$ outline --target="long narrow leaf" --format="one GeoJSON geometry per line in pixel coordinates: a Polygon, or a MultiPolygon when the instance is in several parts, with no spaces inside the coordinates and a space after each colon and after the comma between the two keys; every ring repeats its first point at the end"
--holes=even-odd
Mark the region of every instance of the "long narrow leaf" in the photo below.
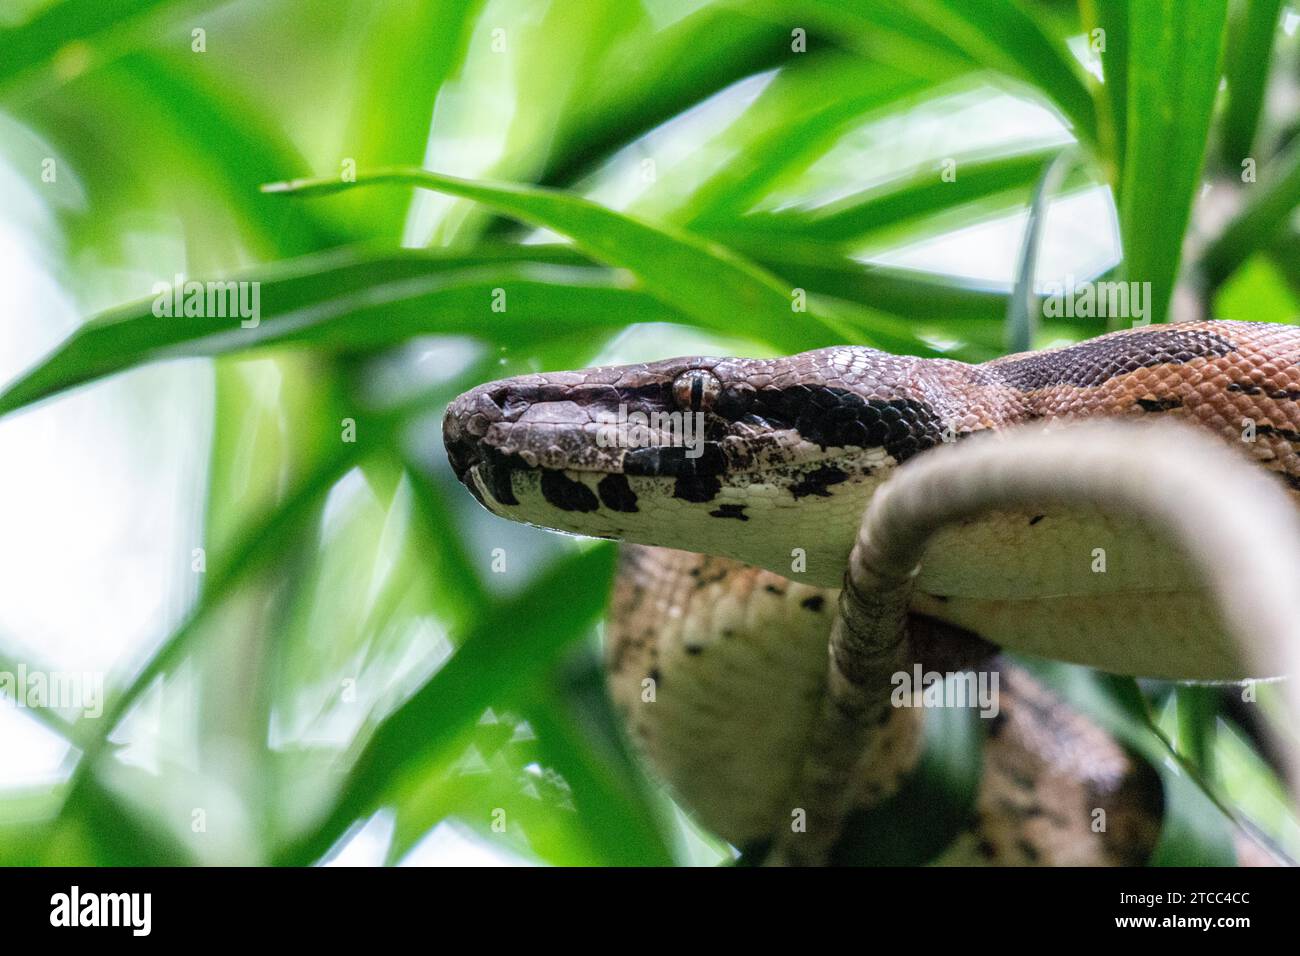
{"type": "Polygon", "coordinates": [[[109,734],[156,679],[170,670],[183,659],[192,641],[213,612],[244,576],[277,554],[277,550],[295,531],[328,490],[358,460],[357,444],[344,444],[338,453],[321,464],[267,515],[250,528],[210,572],[204,596],[183,623],[156,648],[145,665],[108,699],[103,716],[94,722],[95,733],[81,741],[84,753],[78,768],[73,792],[79,792],[92,775],[95,760],[107,745],[109,734]]]}
{"type": "Polygon", "coordinates": [[[246,329],[239,315],[156,316],[152,299],[107,312],[85,324],[50,355],[0,393],[0,416],[78,385],[151,361],[186,356],[211,356],[291,342],[327,349],[358,348],[397,344],[418,334],[478,334],[490,337],[530,338],[536,329],[616,327],[628,322],[681,320],[679,315],[649,296],[623,287],[605,270],[538,264],[471,265],[457,270],[458,260],[401,255],[332,267],[322,262],[318,272],[254,270],[226,281],[259,283],[260,321],[246,329]],[[494,298],[507,304],[504,312],[493,309],[494,298]]]}
{"type": "Polygon", "coordinates": [[[478,621],[452,658],[430,681],[379,726],[351,770],[334,806],[319,826],[298,843],[284,848],[277,859],[284,863],[309,863],[324,854],[356,819],[374,809],[398,778],[415,766],[440,759],[462,730],[474,723],[488,706],[509,696],[571,642],[581,636],[603,608],[614,565],[612,549],[600,546],[560,561],[515,598],[494,607],[478,621]],[[585,582],[581,590],[570,587],[573,581],[585,582]]]}
{"type": "Polygon", "coordinates": [[[174,12],[215,7],[225,0],[116,0],[108,4],[101,0],[60,0],[18,26],[0,30],[0,95],[6,94],[15,80],[46,64],[59,50],[76,41],[87,42],[124,29],[135,28],[150,17],[174,12]]]}
{"type": "Polygon", "coordinates": [[[797,22],[792,21],[789,0],[722,0],[729,5],[752,15],[768,19],[793,33],[792,28],[802,29],[813,49],[832,42],[878,62],[913,72],[922,72],[936,79],[948,76],[955,70],[974,66],[973,61],[945,32],[911,14],[904,6],[870,0],[804,0],[799,4],[797,22]]]}
{"type": "Polygon", "coordinates": [[[1044,223],[1050,202],[1062,184],[1073,160],[1073,153],[1068,151],[1050,162],[1043,168],[1030,205],[1021,250],[1015,285],[1009,301],[1006,322],[1006,345],[1009,352],[1023,352],[1031,349],[1037,327],[1037,300],[1034,289],[1037,263],[1044,223]]]}
{"type": "MultiPolygon", "coordinates": [[[[466,41],[485,0],[392,0],[383,4],[367,5],[368,27],[359,39],[361,69],[344,142],[345,155],[361,168],[423,161],[437,96],[445,81],[463,64],[466,41]],[[384,103],[384,109],[374,109],[376,103],[384,103]]],[[[343,198],[340,204],[347,220],[368,226],[373,234],[399,236],[408,205],[406,197],[356,194],[343,198]]],[[[286,174],[278,173],[261,182],[286,174]]]]}
{"type": "Polygon", "coordinates": [[[1205,0],[1192,6],[1172,0],[1134,0],[1130,7],[1131,45],[1129,63],[1128,141],[1121,204],[1121,228],[1128,281],[1151,282],[1151,321],[1165,321],[1179,267],[1184,233],[1199,186],[1212,108],[1218,87],[1227,5],[1226,0],[1205,0]]]}
{"type": "Polygon", "coordinates": [[[1095,106],[1078,67],[1062,39],[1050,36],[1042,24],[1015,0],[982,0],[978,4],[965,0],[904,0],[902,5],[915,17],[946,33],[975,60],[1020,79],[1040,89],[1058,105],[1074,125],[1076,135],[1085,142],[1094,143],[1098,138],[1095,106]]]}
{"type": "Polygon", "coordinates": [[[852,127],[861,124],[866,116],[912,98],[931,85],[932,80],[842,56],[826,57],[801,67],[791,66],[781,72],[726,132],[719,147],[728,149],[733,158],[693,191],[689,205],[689,220],[694,230],[702,223],[731,221],[751,209],[776,183],[802,172],[852,127]]]}
{"type": "Polygon", "coordinates": [[[600,661],[590,652],[581,654],[575,665],[559,667],[559,680],[537,691],[534,705],[528,709],[529,719],[538,736],[539,749],[570,784],[581,821],[611,865],[668,865],[673,862],[657,809],[652,805],[650,788],[624,743],[617,716],[608,699],[600,661]]]}
{"type": "Polygon", "coordinates": [[[789,30],[784,23],[776,24],[754,19],[748,8],[728,9],[723,4],[710,4],[657,32],[649,43],[611,50],[608,63],[602,63],[591,93],[594,101],[569,129],[562,130],[537,181],[557,186],[570,184],[619,147],[648,132],[738,80],[805,55],[794,51],[789,30]],[[643,82],[644,76],[655,76],[655,82],[643,82]]]}
{"type": "Polygon", "coordinates": [[[948,180],[941,177],[938,168],[921,169],[897,180],[844,199],[809,213],[782,213],[751,217],[756,227],[805,233],[827,242],[861,240],[880,230],[891,229],[1004,192],[1019,200],[1021,192],[1027,195],[1047,162],[1059,152],[1059,147],[1008,156],[958,159],[955,178],[948,180]]]}
{"type": "MultiPolygon", "coordinates": [[[[220,198],[254,231],[255,245],[267,255],[298,256],[345,242],[349,233],[311,210],[288,215],[256,191],[259,183],[285,174],[304,160],[258,103],[241,100],[231,91],[215,87],[182,58],[139,54],[128,56],[84,82],[76,100],[80,108],[93,112],[124,111],[111,130],[128,147],[146,141],[152,154],[176,150],[173,162],[184,163],[188,169],[210,173],[220,198]]],[[[98,158],[85,154],[76,158],[87,165],[98,158]]]]}
{"type": "Polygon", "coordinates": [[[722,246],[676,230],[647,224],[572,194],[519,184],[474,182],[418,169],[398,168],[359,174],[354,183],[330,179],[309,179],[266,185],[267,192],[303,195],[332,193],[358,185],[393,184],[424,188],[474,200],[526,222],[568,235],[578,246],[602,261],[632,270],[655,297],[695,319],[702,327],[734,333],[740,332],[790,350],[845,341],[845,330],[829,317],[810,311],[802,315],[794,308],[794,294],[770,274],[722,246]],[[795,326],[801,318],[807,319],[802,329],[795,326]]]}
{"type": "Polygon", "coordinates": [[[1300,203],[1300,142],[1296,142],[1286,153],[1271,160],[1262,170],[1262,180],[1257,184],[1245,186],[1247,199],[1244,209],[1205,249],[1200,263],[1202,280],[1209,291],[1216,289],[1256,252],[1267,247],[1277,236],[1293,211],[1300,203]]]}
{"type": "Polygon", "coordinates": [[[1252,156],[1261,111],[1263,104],[1282,4],[1282,0],[1245,0],[1234,11],[1231,17],[1225,63],[1228,97],[1223,117],[1220,155],[1230,170],[1239,168],[1242,161],[1252,156]]]}
{"type": "Polygon", "coordinates": [[[1079,0],[1090,46],[1100,55],[1105,86],[1097,98],[1099,158],[1105,167],[1110,182],[1117,195],[1123,181],[1123,171],[1127,145],[1129,30],[1128,0],[1079,0]]]}

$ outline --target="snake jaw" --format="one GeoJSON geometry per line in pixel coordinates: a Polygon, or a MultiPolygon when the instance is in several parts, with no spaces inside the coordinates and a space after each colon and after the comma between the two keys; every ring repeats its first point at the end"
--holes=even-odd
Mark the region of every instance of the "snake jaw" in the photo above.
{"type": "Polygon", "coordinates": [[[451,402],[444,419],[444,441],[454,473],[484,507],[502,517],[569,533],[720,554],[787,573],[794,553],[807,553],[824,572],[818,583],[835,585],[852,540],[852,530],[873,490],[894,465],[940,441],[940,418],[907,372],[914,360],[854,347],[838,347],[778,360],[682,358],[647,364],[520,376],[478,386],[451,402]]]}

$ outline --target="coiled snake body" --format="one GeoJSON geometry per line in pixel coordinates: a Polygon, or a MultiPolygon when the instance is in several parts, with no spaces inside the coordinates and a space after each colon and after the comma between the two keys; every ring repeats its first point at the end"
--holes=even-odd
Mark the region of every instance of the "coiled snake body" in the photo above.
{"type": "MultiPolygon", "coordinates": [[[[611,610],[607,662],[612,693],[652,762],[703,823],[737,846],[764,841],[790,820],[790,794],[825,682],[827,639],[857,526],[871,496],[898,466],[934,447],[1031,422],[1096,418],[1177,418],[1215,433],[1300,493],[1300,330],[1286,325],[1202,322],[1124,330],[1065,348],[1015,355],[978,365],[839,346],[779,359],[694,358],[518,377],[477,387],[451,403],[443,425],[447,452],[457,476],[483,505],[500,516],[559,530],[627,541],[611,610]],[[689,445],[668,413],[697,415],[698,441],[689,445]],[[612,422],[639,426],[611,433],[612,422]]],[[[1160,795],[1152,774],[1086,718],[1064,706],[1025,672],[992,655],[997,647],[1073,661],[1118,673],[1176,679],[1235,680],[1246,676],[1218,615],[1185,561],[1160,534],[1138,522],[1082,506],[996,512],[943,530],[924,553],[910,601],[911,635],[919,655],[948,670],[976,663],[1001,675],[1001,712],[990,728],[974,821],[941,857],[947,862],[1136,863],[1146,858],[1160,829],[1160,795]],[[1099,807],[1110,821],[1102,833],[1091,826],[1099,807]]],[[[853,776],[854,803],[871,807],[897,790],[918,759],[922,711],[895,707],[871,730],[853,776]]]]}

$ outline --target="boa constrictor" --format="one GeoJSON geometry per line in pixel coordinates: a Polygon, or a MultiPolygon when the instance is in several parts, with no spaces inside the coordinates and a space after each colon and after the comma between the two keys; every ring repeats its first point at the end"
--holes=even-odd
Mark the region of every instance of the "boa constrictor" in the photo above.
{"type": "MultiPolygon", "coordinates": [[[[1300,495],[1300,332],[1291,326],[1223,321],[1134,328],[1059,349],[1014,355],[981,364],[898,356],[862,347],[834,347],[778,359],[692,358],[517,377],[482,385],[457,398],[446,411],[443,436],[454,472],[481,504],[499,516],[556,530],[626,541],[607,633],[609,686],[643,751],[701,822],[735,845],[757,845],[788,828],[796,789],[807,782],[806,753],[827,705],[827,646],[863,513],[898,467],[943,445],[1030,424],[1085,419],[1178,419],[1218,436],[1273,475],[1295,502],[1300,495]]],[[[1186,555],[1158,528],[1121,512],[1067,499],[967,516],[935,531],[914,573],[905,567],[906,654],[882,657],[884,671],[911,660],[951,670],[977,666],[1000,677],[1000,708],[989,729],[973,820],[940,857],[941,861],[1070,864],[1139,863],[1147,857],[1160,831],[1160,792],[1153,774],[1086,717],[1068,708],[1025,671],[996,656],[997,648],[1080,663],[1119,674],[1189,680],[1235,680],[1254,675],[1225,633],[1231,628],[1186,555]],[[1097,833],[1098,808],[1109,822],[1097,833]]],[[[813,768],[855,807],[872,807],[897,792],[919,760],[922,712],[911,707],[856,708],[835,697],[834,705],[864,727],[839,775],[813,768]]],[[[829,843],[793,862],[823,862],[834,857],[829,843]]],[[[835,653],[831,670],[862,682],[835,653]]],[[[1223,573],[1232,574],[1234,555],[1222,555],[1223,573]]]]}

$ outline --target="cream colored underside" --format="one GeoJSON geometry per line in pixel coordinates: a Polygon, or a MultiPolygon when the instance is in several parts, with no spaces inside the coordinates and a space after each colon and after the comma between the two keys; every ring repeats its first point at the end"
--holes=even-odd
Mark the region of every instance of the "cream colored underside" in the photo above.
{"type": "MultiPolygon", "coordinates": [[[[925,555],[918,578],[914,610],[962,627],[1008,649],[1052,657],[1123,674],[1193,680],[1234,680],[1271,675],[1249,673],[1240,662],[1216,610],[1205,600],[1195,574],[1163,536],[1134,521],[1093,512],[1046,509],[1042,512],[1000,513],[942,531],[925,555]]],[[[616,513],[604,508],[586,515],[555,508],[542,497],[535,474],[516,478],[517,507],[495,506],[501,514],[547,527],[729,557],[813,586],[838,587],[864,508],[881,479],[890,473],[889,460],[878,451],[872,462],[875,474],[828,487],[828,496],[791,497],[787,482],[751,483],[722,489],[717,498],[702,504],[674,497],[671,479],[630,478],[640,508],[636,513],[616,513]],[[728,504],[745,506],[746,521],[709,514],[728,504]]],[[[567,472],[568,477],[595,489],[599,474],[567,472]]]]}
{"type": "MultiPolygon", "coordinates": [[[[642,552],[641,563],[624,569],[616,586],[607,636],[610,691],[637,742],[676,795],[705,825],[738,846],[764,839],[790,819],[789,793],[806,746],[826,670],[826,648],[837,592],[804,585],[721,559],[662,550],[642,552]]],[[[1146,810],[1133,761],[1093,725],[1052,700],[1023,673],[1005,667],[999,700],[1004,721],[985,747],[985,771],[977,802],[978,824],[945,855],[946,863],[1044,863],[1074,865],[1141,861],[1158,831],[1158,815],[1146,810]],[[1092,830],[1093,812],[1100,805],[1112,819],[1108,837],[1092,830]]],[[[873,738],[858,771],[859,804],[869,806],[889,796],[913,769],[924,711],[899,708],[873,738]]]]}

